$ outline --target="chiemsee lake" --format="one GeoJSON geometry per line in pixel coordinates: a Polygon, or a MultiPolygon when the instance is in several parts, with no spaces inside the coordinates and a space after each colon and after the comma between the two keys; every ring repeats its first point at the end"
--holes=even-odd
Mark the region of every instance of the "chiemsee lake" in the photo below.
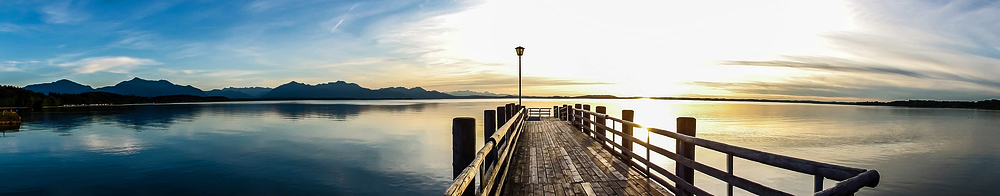
{"type": "MultiPolygon", "coordinates": [[[[0,139],[0,195],[440,195],[451,182],[451,123],[453,117],[468,116],[477,118],[481,135],[483,111],[517,99],[475,99],[468,100],[265,101],[118,106],[45,109],[24,115],[25,122],[17,132],[6,131],[0,139]]],[[[878,188],[863,188],[858,195],[997,195],[996,182],[1000,174],[1000,111],[964,109],[933,109],[868,106],[775,103],[651,100],[590,100],[526,99],[524,103],[531,108],[576,103],[607,106],[610,115],[620,116],[622,109],[635,109],[635,121],[646,126],[674,130],[676,116],[697,117],[698,137],[773,153],[852,167],[878,170],[882,176],[878,188]]],[[[734,170],[736,175],[798,195],[811,193],[813,176],[787,171],[737,158],[734,170]]],[[[699,147],[697,159],[717,168],[725,169],[725,155],[699,147]]],[[[697,175],[695,183],[717,194],[726,194],[726,185],[706,175],[697,175]]],[[[666,168],[674,168],[670,159],[652,157],[666,168]]],[[[661,146],[673,146],[672,141],[654,138],[653,142],[661,146]]]]}

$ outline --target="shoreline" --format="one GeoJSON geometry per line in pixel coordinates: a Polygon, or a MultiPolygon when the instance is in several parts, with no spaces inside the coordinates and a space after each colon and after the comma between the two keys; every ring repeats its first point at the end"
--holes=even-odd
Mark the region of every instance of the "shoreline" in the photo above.
{"type": "MultiPolygon", "coordinates": [[[[801,100],[780,100],[756,99],[703,98],[675,97],[624,97],[602,96],[587,96],[565,97],[560,96],[538,97],[533,96],[529,97],[521,97],[528,99],[639,99],[662,100],[703,101],[753,102],[766,103],[795,103],[837,105],[870,106],[882,106],[916,108],[946,108],[961,109],[1000,110],[1000,100],[995,99],[979,101],[945,101],[923,100],[889,101],[891,102],[849,102],[827,101],[801,100]],[[975,104],[988,101],[987,106],[994,106],[979,108],[969,104],[975,104]]],[[[114,104],[98,104],[47,106],[42,107],[43,109],[50,108],[70,108],[93,107],[110,107],[167,104],[198,103],[231,102],[276,101],[335,100],[442,100],[465,99],[510,99],[518,97],[490,97],[476,96],[474,97],[434,98],[318,98],[262,99],[235,99],[203,101],[166,102],[144,103],[114,104]]],[[[0,107],[3,110],[32,109],[28,107],[0,107]]]]}

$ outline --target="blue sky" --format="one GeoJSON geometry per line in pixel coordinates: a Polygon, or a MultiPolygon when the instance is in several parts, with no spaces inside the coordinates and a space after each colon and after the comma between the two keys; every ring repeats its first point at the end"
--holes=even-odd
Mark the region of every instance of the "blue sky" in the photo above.
{"type": "Polygon", "coordinates": [[[612,94],[630,96],[680,96],[842,100],[942,99],[965,101],[1000,97],[1000,14],[1000,5],[992,1],[850,1],[828,0],[804,1],[780,0],[758,1],[549,1],[545,0],[477,1],[214,1],[16,1],[0,1],[0,83],[20,86],[65,78],[98,87],[137,77],[169,80],[207,90],[226,87],[264,86],[273,87],[292,81],[314,84],[345,80],[367,87],[416,86],[444,91],[467,90],[516,93],[517,61],[513,48],[521,44],[527,48],[524,58],[525,94],[534,95],[612,94]]]}

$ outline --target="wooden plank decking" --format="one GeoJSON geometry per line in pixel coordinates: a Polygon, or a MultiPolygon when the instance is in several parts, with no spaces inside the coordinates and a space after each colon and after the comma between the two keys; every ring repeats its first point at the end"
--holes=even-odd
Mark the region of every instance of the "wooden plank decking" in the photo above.
{"type": "Polygon", "coordinates": [[[527,121],[524,134],[520,137],[519,146],[515,152],[516,162],[511,165],[511,172],[507,177],[503,193],[509,195],[553,195],[557,196],[568,195],[670,195],[666,190],[654,183],[650,184],[645,177],[616,158],[593,139],[572,127],[568,122],[544,116],[541,121],[527,121]]]}

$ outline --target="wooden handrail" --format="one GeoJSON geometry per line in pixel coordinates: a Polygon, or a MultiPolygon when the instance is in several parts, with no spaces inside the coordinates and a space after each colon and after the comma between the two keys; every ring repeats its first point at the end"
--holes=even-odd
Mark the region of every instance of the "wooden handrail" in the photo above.
{"type": "MultiPolygon", "coordinates": [[[[652,151],[676,161],[679,165],[683,165],[725,182],[729,184],[759,195],[790,195],[790,194],[765,186],[703,164],[650,144],[623,132],[601,124],[588,118],[592,115],[596,119],[609,119],[620,124],[639,128],[644,127],[636,123],[600,113],[572,107],[560,107],[560,116],[568,115],[567,119],[583,130],[593,134],[595,138],[607,148],[608,143],[615,148],[624,149],[620,153],[611,149],[611,152],[630,158],[625,160],[631,167],[642,168],[639,164],[628,159],[634,159],[644,164],[646,168],[652,169],[673,181],[678,186],[686,191],[698,195],[709,195],[708,193],[682,180],[673,174],[628,150],[624,146],[620,145],[591,129],[589,125],[593,125],[597,129],[603,129],[631,142],[636,143],[652,151]]],[[[822,185],[822,178],[834,179],[841,182],[831,188],[816,193],[816,195],[847,195],[852,194],[864,186],[877,187],[879,176],[877,171],[841,166],[774,154],[703,139],[655,128],[647,128],[649,132],[675,139],[680,142],[685,142],[734,156],[776,167],[817,176],[817,191],[822,185]]],[[[673,187],[655,176],[641,171],[647,176],[652,178],[665,187],[677,193],[677,188],[673,187]]]]}
{"type": "MultiPolygon", "coordinates": [[[[820,175],[827,178],[840,181],[857,175],[867,170],[864,169],[854,168],[824,163],[802,159],[775,154],[760,151],[731,145],[727,144],[679,134],[674,132],[656,128],[647,128],[650,132],[691,143],[720,152],[734,155],[735,156],[762,163],[811,175],[820,175]]],[[[638,127],[643,127],[638,124],[611,117],[609,115],[583,110],[578,110],[595,115],[600,115],[617,122],[638,127]]]]}
{"type": "MultiPolygon", "coordinates": [[[[608,131],[642,146],[668,158],[675,160],[679,164],[685,165],[715,178],[734,185],[755,194],[762,195],[791,195],[791,194],[780,191],[725,172],[712,167],[681,156],[660,147],[645,142],[604,125],[597,124],[608,131]]],[[[612,142],[610,144],[620,149],[625,149],[624,147],[608,139],[604,136],[599,136],[602,141],[612,142]]],[[[643,162],[648,162],[647,160],[629,151],[622,151],[628,153],[631,158],[639,160],[643,162]]],[[[593,132],[589,127],[584,129],[588,131],[593,132]]],[[[660,167],[654,164],[647,167],[660,167]]],[[[595,124],[597,122],[590,121],[595,124]]]]}
{"type": "Polygon", "coordinates": [[[498,161],[484,173],[481,178],[486,179],[481,183],[486,183],[479,192],[480,195],[498,195],[503,184],[516,147],[517,141],[523,129],[523,125],[528,115],[528,109],[522,107],[502,126],[485,142],[483,147],[477,152],[475,157],[471,163],[466,167],[462,171],[444,193],[445,196],[456,196],[463,195],[470,187],[473,183],[478,172],[483,166],[486,158],[491,153],[500,155],[498,161]]]}

